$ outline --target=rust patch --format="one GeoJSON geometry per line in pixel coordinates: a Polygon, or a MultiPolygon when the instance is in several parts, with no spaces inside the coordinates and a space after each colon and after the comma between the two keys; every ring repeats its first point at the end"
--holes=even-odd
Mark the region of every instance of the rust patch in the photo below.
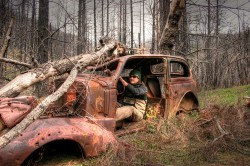
{"type": "Polygon", "coordinates": [[[100,96],[98,96],[95,101],[96,111],[97,113],[102,112],[104,104],[104,99],[100,96]]]}

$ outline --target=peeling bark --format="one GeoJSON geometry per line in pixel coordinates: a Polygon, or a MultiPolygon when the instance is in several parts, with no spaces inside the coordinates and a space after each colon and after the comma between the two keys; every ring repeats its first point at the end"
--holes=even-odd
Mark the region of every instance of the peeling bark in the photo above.
{"type": "Polygon", "coordinates": [[[162,52],[164,53],[166,51],[172,49],[173,45],[174,47],[176,35],[178,34],[178,25],[181,18],[185,9],[185,0],[173,0],[167,20],[167,22],[165,26],[161,37],[159,43],[159,47],[161,51],[162,52]]]}

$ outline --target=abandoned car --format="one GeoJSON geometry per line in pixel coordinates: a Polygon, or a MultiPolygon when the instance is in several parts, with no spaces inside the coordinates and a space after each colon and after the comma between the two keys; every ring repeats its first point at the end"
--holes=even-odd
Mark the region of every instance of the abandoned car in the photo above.
{"type": "MultiPolygon", "coordinates": [[[[117,90],[117,86],[122,86],[118,80],[119,76],[127,79],[130,71],[135,68],[140,69],[142,75],[142,79],[148,90],[147,99],[148,103],[148,107],[157,108],[157,116],[168,118],[181,114],[185,114],[198,109],[198,102],[196,94],[196,83],[185,59],[181,57],[164,55],[140,54],[142,55],[129,55],[117,58],[107,62],[99,66],[87,67],[87,71],[78,75],[74,83],[62,97],[51,105],[40,118],[36,120],[8,144],[4,148],[0,149],[0,165],[21,165],[32,154],[43,147],[59,142],[67,143],[72,142],[78,145],[76,147],[81,149],[85,157],[89,157],[96,156],[108,150],[108,148],[116,143],[114,132],[116,128],[116,123],[115,119],[117,99],[123,92],[117,90]],[[112,71],[108,75],[107,70],[112,71]]],[[[0,98],[0,124],[1,136],[22,119],[30,111],[36,106],[36,101],[34,97],[28,96],[24,97],[10,98],[0,98]]],[[[51,93],[61,85],[64,79],[57,79],[50,88],[51,93]]]]}

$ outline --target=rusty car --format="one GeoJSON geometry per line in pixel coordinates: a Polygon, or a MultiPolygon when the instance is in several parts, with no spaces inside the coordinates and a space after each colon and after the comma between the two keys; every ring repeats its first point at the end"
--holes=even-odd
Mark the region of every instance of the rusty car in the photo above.
{"type": "MultiPolygon", "coordinates": [[[[91,157],[96,156],[108,150],[110,146],[114,145],[116,141],[114,134],[116,127],[115,117],[117,100],[124,91],[118,91],[117,87],[122,85],[119,81],[119,75],[125,79],[128,78],[129,72],[135,68],[140,69],[142,74],[142,80],[148,89],[148,105],[159,107],[158,115],[167,118],[171,118],[180,114],[186,114],[198,109],[199,104],[197,99],[196,84],[189,66],[186,60],[183,57],[157,54],[137,54],[135,55],[128,55],[111,60],[99,65],[86,67],[86,70],[78,75],[73,84],[61,98],[50,106],[40,118],[36,120],[8,144],[4,148],[0,149],[0,165],[20,165],[36,152],[43,147],[50,148],[45,145],[51,145],[60,142],[63,146],[67,143],[76,143],[76,148],[80,148],[85,157],[91,157]]],[[[0,98],[0,124],[1,136],[17,123],[21,121],[30,110],[35,107],[37,102],[35,98],[31,96],[23,96],[25,97],[7,98],[0,98]]],[[[50,87],[51,93],[59,87],[65,79],[61,78],[53,82],[50,87]]]]}

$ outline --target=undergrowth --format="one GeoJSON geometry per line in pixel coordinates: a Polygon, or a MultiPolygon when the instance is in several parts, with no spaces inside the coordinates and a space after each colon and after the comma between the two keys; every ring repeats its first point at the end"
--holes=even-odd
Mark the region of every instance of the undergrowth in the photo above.
{"type": "Polygon", "coordinates": [[[159,120],[148,122],[147,128],[145,131],[125,136],[119,138],[119,147],[117,155],[112,161],[110,165],[181,165],[208,165],[212,164],[221,165],[226,165],[230,164],[237,165],[242,162],[249,163],[250,161],[250,112],[243,108],[212,106],[205,111],[201,112],[199,118],[195,119],[187,117],[181,120],[177,118],[164,123],[159,127],[159,120]]]}

